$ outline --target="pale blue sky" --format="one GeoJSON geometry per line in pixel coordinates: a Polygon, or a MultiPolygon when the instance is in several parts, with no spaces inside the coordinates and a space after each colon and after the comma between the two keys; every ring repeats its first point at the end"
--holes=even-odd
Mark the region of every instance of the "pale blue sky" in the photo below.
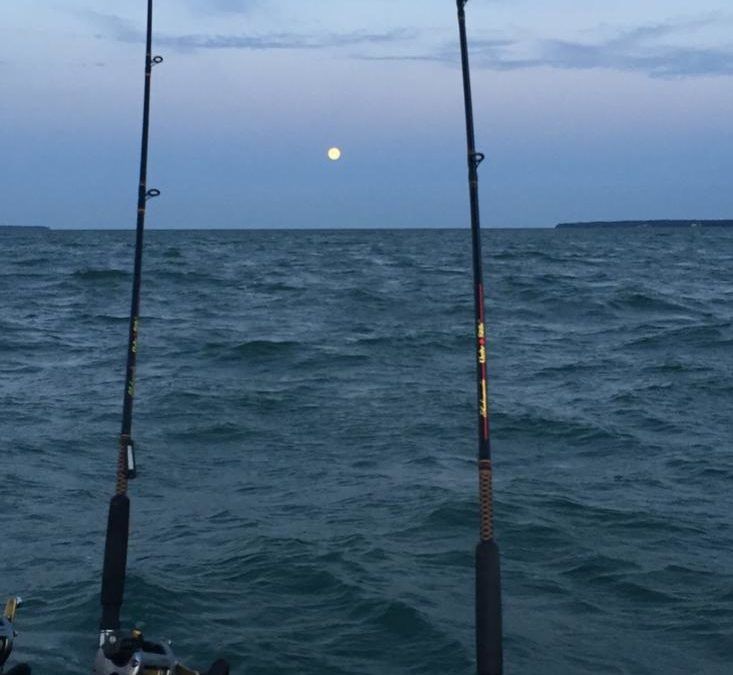
{"type": "MultiPolygon", "coordinates": [[[[464,133],[454,0],[156,0],[156,51],[167,59],[154,73],[150,183],[164,192],[149,210],[149,227],[461,227],[467,223],[464,133]],[[331,144],[343,147],[343,160],[329,164],[324,153],[331,144]]],[[[641,218],[733,218],[733,6],[726,0],[615,0],[470,0],[467,7],[474,73],[477,138],[488,159],[481,168],[482,212],[485,226],[550,226],[561,220],[641,218]]],[[[0,145],[5,169],[0,186],[0,223],[82,227],[133,227],[141,106],[145,0],[2,0],[0,7],[0,145]]]]}

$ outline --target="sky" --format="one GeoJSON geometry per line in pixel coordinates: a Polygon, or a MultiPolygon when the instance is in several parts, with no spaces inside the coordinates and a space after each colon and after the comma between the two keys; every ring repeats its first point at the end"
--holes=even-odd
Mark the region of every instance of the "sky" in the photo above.
{"type": "MultiPolygon", "coordinates": [[[[154,51],[166,60],[153,73],[149,185],[163,192],[148,208],[149,228],[464,227],[468,222],[465,142],[455,1],[441,0],[155,0],[154,51]],[[343,149],[342,159],[331,163],[325,154],[332,145],[343,149]]],[[[482,222],[485,227],[550,227],[562,221],[671,218],[733,218],[733,4],[728,0],[468,0],[467,9],[478,149],[487,155],[480,169],[482,222]]],[[[131,228],[135,222],[143,85],[145,0],[0,0],[0,223],[65,228],[131,228]]]]}

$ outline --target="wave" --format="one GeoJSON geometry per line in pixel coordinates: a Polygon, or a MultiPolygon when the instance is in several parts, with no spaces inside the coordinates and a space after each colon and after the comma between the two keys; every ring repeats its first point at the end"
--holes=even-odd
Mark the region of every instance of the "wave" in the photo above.
{"type": "MultiPolygon", "coordinates": [[[[141,477],[129,486],[133,516],[124,609],[125,625],[141,625],[149,635],[175,639],[176,652],[195,667],[226,655],[237,672],[383,675],[472,673],[473,553],[478,533],[474,345],[468,232],[151,233],[145,263],[134,423],[141,477]]],[[[730,509],[733,345],[730,234],[705,232],[703,236],[530,232],[490,231],[486,268],[496,534],[502,554],[508,667],[518,673],[700,672],[728,673],[733,612],[730,509]]],[[[131,233],[58,233],[29,253],[12,244],[0,250],[6,273],[0,280],[5,309],[0,341],[0,417],[7,479],[0,486],[6,554],[0,572],[4,587],[28,600],[19,617],[18,657],[29,654],[38,671],[81,672],[90,666],[99,618],[99,586],[108,499],[113,491],[130,281],[131,233]]]]}
{"type": "Polygon", "coordinates": [[[104,269],[87,268],[78,270],[72,273],[73,278],[85,281],[96,281],[96,282],[128,280],[132,278],[131,272],[123,270],[111,269],[104,269]]]}
{"type": "Polygon", "coordinates": [[[636,347],[646,349],[654,349],[665,346],[672,346],[678,349],[689,348],[702,348],[719,347],[733,344],[733,339],[725,334],[730,330],[732,324],[697,324],[670,328],[658,326],[639,327],[647,334],[628,338],[625,347],[636,347]]]}

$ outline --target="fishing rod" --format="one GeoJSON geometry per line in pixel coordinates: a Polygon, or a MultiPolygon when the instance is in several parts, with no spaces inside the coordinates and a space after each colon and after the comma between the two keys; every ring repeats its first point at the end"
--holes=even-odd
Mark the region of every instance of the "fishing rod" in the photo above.
{"type": "Polygon", "coordinates": [[[468,47],[466,28],[465,7],[468,0],[457,0],[465,109],[472,243],[477,369],[478,413],[478,456],[480,519],[480,538],[475,551],[475,603],[477,671],[478,675],[501,675],[503,667],[502,644],[502,616],[499,548],[494,538],[490,430],[488,406],[485,312],[480,228],[478,182],[478,167],[484,159],[484,154],[476,151],[468,47]]]}
{"type": "Polygon", "coordinates": [[[4,671],[4,667],[9,658],[13,648],[14,640],[17,634],[14,627],[16,611],[21,604],[21,599],[17,597],[13,597],[7,601],[3,612],[0,618],[0,674],[11,675],[30,675],[31,671],[30,667],[26,664],[21,663],[14,666],[7,671],[4,671]]]}
{"type": "MultiPolygon", "coordinates": [[[[159,189],[147,189],[147,175],[152,67],[163,62],[163,57],[152,55],[153,0],[147,0],[147,20],[143,116],[132,297],[129,324],[127,358],[115,493],[110,500],[104,557],[101,594],[102,614],[100,624],[99,648],[94,665],[95,675],[189,675],[198,673],[183,666],[173,653],[168,641],[147,641],[139,629],[121,630],[120,614],[123,601],[127,562],[130,516],[130,502],[127,493],[128,481],[136,477],[137,471],[133,441],[131,435],[137,357],[143,242],[147,200],[161,195],[159,189]]],[[[207,675],[229,675],[229,665],[220,659],[207,671],[207,675]]]]}

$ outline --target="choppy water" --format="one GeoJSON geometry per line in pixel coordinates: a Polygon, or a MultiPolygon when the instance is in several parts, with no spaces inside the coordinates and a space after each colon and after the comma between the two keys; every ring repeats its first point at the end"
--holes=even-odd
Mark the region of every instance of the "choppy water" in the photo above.
{"type": "MultiPolygon", "coordinates": [[[[477,535],[474,388],[469,240],[467,231],[323,232],[150,232],[147,237],[135,431],[142,476],[131,486],[133,520],[125,617],[154,635],[171,637],[181,657],[196,666],[225,654],[239,673],[337,675],[472,673],[472,551],[477,535]]],[[[733,232],[705,231],[489,231],[485,235],[498,538],[503,552],[507,673],[521,675],[730,673],[733,648],[733,232]]],[[[95,647],[105,513],[113,486],[131,276],[132,232],[49,232],[0,237],[0,437],[2,445],[0,593],[24,595],[17,655],[31,660],[38,673],[88,673],[95,647]]]]}

